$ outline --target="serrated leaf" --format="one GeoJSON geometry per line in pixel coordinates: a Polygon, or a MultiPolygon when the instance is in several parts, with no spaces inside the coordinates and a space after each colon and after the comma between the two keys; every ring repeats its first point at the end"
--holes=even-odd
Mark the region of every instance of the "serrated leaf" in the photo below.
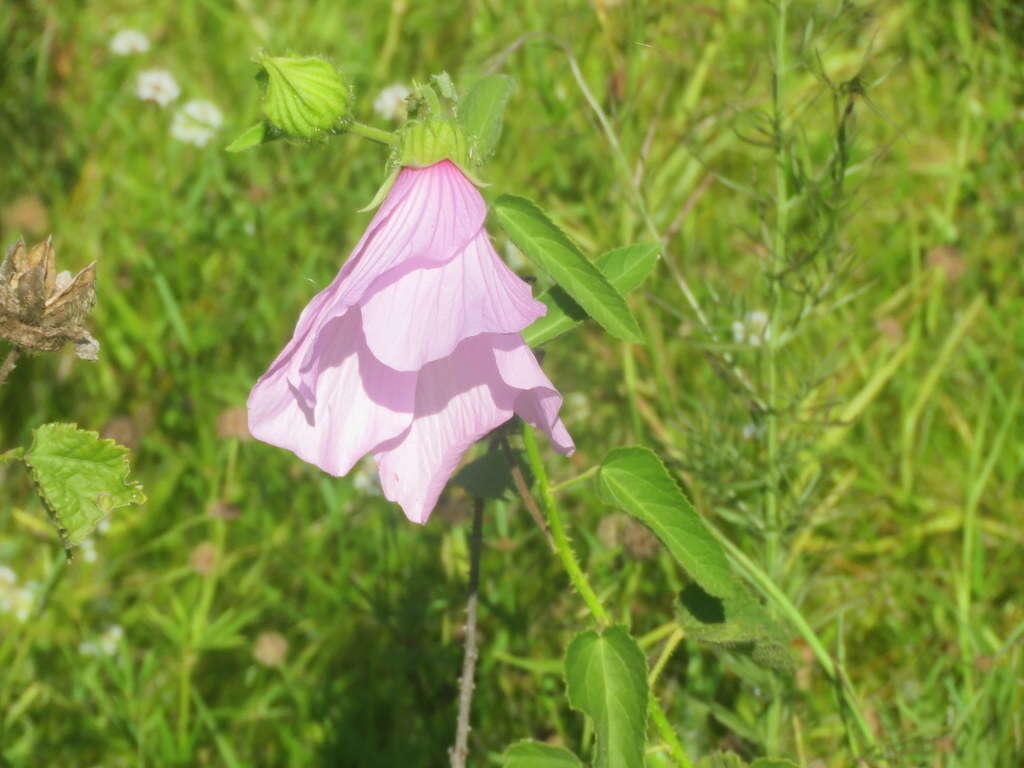
{"type": "Polygon", "coordinates": [[[69,549],[86,539],[98,523],[113,509],[146,501],[141,485],[126,478],[130,470],[127,449],[108,439],[100,439],[97,433],[80,429],[74,424],[45,424],[35,430],[33,442],[22,458],[30,469],[37,488],[57,527],[65,547],[69,549]]]}
{"type": "Polygon", "coordinates": [[[732,572],[724,551],[708,529],[656,454],[646,447],[616,448],[605,458],[598,473],[599,489],[606,500],[631,514],[650,528],[694,580],[709,593],[720,596],[727,596],[737,592],[739,584],[732,572]]]}
{"type": "Polygon", "coordinates": [[[316,57],[274,57],[264,56],[259,59],[266,74],[266,90],[263,103],[263,113],[271,125],[291,138],[312,139],[344,125],[349,115],[351,99],[350,90],[338,71],[329,61],[316,57]]]}
{"type": "Polygon", "coordinates": [[[679,623],[693,639],[704,644],[750,655],[755,662],[763,666],[786,672],[792,671],[794,664],[784,632],[746,590],[740,589],[730,596],[720,598],[709,594],[694,582],[680,592],[679,623]]]}
{"type": "Polygon", "coordinates": [[[498,221],[519,249],[552,278],[566,293],[610,334],[623,340],[639,343],[643,342],[643,336],[625,300],[595,265],[587,260],[571,240],[530,201],[513,195],[503,195],[494,203],[493,210],[498,221]]]}
{"type": "MultiPolygon", "coordinates": [[[[624,296],[641,285],[656,264],[662,246],[655,244],[637,244],[614,249],[603,254],[595,260],[595,264],[613,287],[624,296]]],[[[586,314],[563,289],[556,286],[541,293],[537,298],[549,308],[546,315],[536,321],[523,331],[524,339],[529,346],[537,346],[551,340],[575,327],[586,319],[586,314]]]]}
{"type": "Polygon", "coordinates": [[[502,768],[583,768],[583,764],[577,756],[567,749],[530,740],[524,740],[511,744],[502,755],[502,768]]]}
{"type": "Polygon", "coordinates": [[[458,106],[458,122],[469,139],[474,160],[478,163],[484,162],[491,156],[501,135],[504,111],[515,86],[515,79],[509,76],[496,74],[485,76],[476,82],[458,106]]]}
{"type": "Polygon", "coordinates": [[[227,152],[236,153],[244,151],[272,140],[274,137],[267,123],[261,121],[247,129],[230,143],[225,149],[227,152]]]}
{"type": "Polygon", "coordinates": [[[648,692],[646,660],[640,648],[624,627],[614,626],[603,631],[589,630],[578,634],[568,646],[565,661],[565,671],[568,699],[572,707],[588,715],[593,721],[597,738],[597,754],[594,764],[595,768],[639,768],[643,767],[648,692]]]}

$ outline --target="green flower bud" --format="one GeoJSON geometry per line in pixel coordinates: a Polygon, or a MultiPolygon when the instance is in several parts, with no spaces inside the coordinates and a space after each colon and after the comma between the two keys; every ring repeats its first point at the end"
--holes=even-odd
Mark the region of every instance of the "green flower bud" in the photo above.
{"type": "Polygon", "coordinates": [[[259,62],[263,67],[262,75],[266,82],[263,111],[268,123],[287,137],[307,140],[321,137],[325,134],[342,130],[349,124],[352,100],[352,88],[329,61],[316,57],[277,57],[261,56],[259,62]]]}
{"type": "Polygon", "coordinates": [[[455,122],[446,120],[430,120],[423,122],[410,122],[403,128],[397,158],[398,166],[424,167],[432,165],[447,158],[462,168],[469,167],[469,145],[465,134],[455,122]]]}

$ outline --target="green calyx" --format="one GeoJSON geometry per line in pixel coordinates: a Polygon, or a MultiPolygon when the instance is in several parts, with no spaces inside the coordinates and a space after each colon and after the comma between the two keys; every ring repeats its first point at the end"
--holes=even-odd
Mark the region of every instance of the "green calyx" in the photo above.
{"type": "Polygon", "coordinates": [[[263,105],[264,116],[271,128],[292,139],[311,140],[344,130],[351,120],[352,88],[342,77],[335,66],[325,59],[318,57],[273,57],[262,55],[258,60],[263,69],[259,76],[267,82],[263,105]]]}
{"type": "Polygon", "coordinates": [[[470,157],[469,143],[464,132],[454,121],[443,119],[430,119],[423,121],[409,121],[401,132],[401,140],[397,148],[396,164],[401,167],[426,167],[446,159],[450,160],[463,169],[469,169],[470,157]]]}

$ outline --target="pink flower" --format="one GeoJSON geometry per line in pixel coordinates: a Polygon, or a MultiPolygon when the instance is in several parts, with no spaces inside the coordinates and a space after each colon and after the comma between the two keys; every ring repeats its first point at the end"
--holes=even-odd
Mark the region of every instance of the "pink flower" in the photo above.
{"type": "Polygon", "coordinates": [[[563,402],[519,332],[545,313],[546,307],[532,298],[530,288],[500,261],[483,226],[487,208],[477,189],[452,162],[445,160],[425,168],[402,168],[389,194],[336,279],[310,302],[300,317],[292,339],[252,390],[248,401],[249,429],[257,439],[289,450],[334,476],[345,475],[365,453],[373,452],[385,497],[400,504],[409,520],[424,524],[465,451],[476,441],[515,415],[546,432],[559,452],[570,455],[575,445],[557,414],[563,402]]]}

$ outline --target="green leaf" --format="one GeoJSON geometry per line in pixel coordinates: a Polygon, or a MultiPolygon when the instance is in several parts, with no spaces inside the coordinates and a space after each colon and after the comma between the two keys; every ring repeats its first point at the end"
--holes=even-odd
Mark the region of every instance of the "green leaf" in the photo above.
{"type": "Polygon", "coordinates": [[[502,195],[493,205],[495,216],[517,247],[557,282],[560,287],[610,334],[624,340],[639,343],[643,342],[643,336],[625,300],[594,264],[587,260],[579,250],[558,227],[554,224],[529,200],[511,195],[502,195]]]}
{"type": "Polygon", "coordinates": [[[351,89],[330,61],[316,57],[276,57],[262,56],[259,60],[266,75],[266,89],[263,105],[264,115],[272,126],[291,138],[312,139],[342,127],[348,122],[351,103],[351,89]]]}
{"type": "Polygon", "coordinates": [[[637,518],[651,529],[696,582],[710,594],[727,597],[737,592],[740,586],[733,574],[723,549],[713,536],[658,457],[650,449],[639,447],[616,448],[608,454],[601,466],[598,477],[600,491],[607,500],[637,518]]]}
{"type": "Polygon", "coordinates": [[[97,433],[80,429],[74,424],[52,423],[35,429],[32,446],[24,453],[23,459],[30,469],[37,488],[57,527],[66,549],[73,547],[87,538],[99,521],[116,508],[145,502],[141,484],[127,479],[129,471],[128,450],[111,440],[101,440],[97,433]]]}
{"type": "Polygon", "coordinates": [[[583,764],[577,756],[567,749],[530,740],[524,740],[511,744],[502,755],[502,768],[583,768],[583,764]]]}
{"type": "Polygon", "coordinates": [[[657,456],[646,447],[616,448],[608,454],[598,473],[599,490],[605,499],[628,512],[650,528],[694,581],[682,591],[679,622],[695,640],[711,645],[749,653],[757,663],[787,672],[793,665],[785,634],[733,574],[724,551],[657,456]]]}
{"type": "Polygon", "coordinates": [[[504,110],[515,87],[515,80],[511,76],[494,74],[483,77],[475,83],[458,107],[458,120],[463,130],[469,138],[474,161],[479,164],[485,162],[493,153],[501,134],[504,110]]]}
{"type": "Polygon", "coordinates": [[[594,768],[630,768],[643,766],[648,690],[646,660],[638,645],[625,628],[615,625],[601,632],[590,630],[578,634],[568,646],[565,661],[565,670],[568,700],[573,708],[585,713],[593,720],[597,738],[597,755],[594,768]]]}
{"type": "Polygon", "coordinates": [[[797,764],[787,759],[774,757],[762,757],[756,759],[750,764],[750,768],[800,768],[797,764]]]}
{"type": "Polygon", "coordinates": [[[226,148],[226,152],[236,153],[244,151],[267,142],[275,138],[272,134],[273,133],[266,122],[260,122],[247,129],[230,143],[226,148]]]}
{"type": "Polygon", "coordinates": [[[746,761],[741,758],[737,753],[720,751],[706,756],[700,759],[697,764],[697,768],[748,768],[746,761]]]}
{"type": "MultiPolygon", "coordinates": [[[[595,264],[609,282],[620,294],[625,295],[639,287],[656,264],[662,246],[655,244],[636,244],[611,250],[596,259],[595,264]]],[[[562,288],[556,286],[543,292],[537,298],[549,308],[547,314],[535,322],[523,332],[524,339],[529,346],[538,346],[572,329],[586,319],[586,314],[562,288]]]]}
{"type": "Polygon", "coordinates": [[[701,643],[749,655],[757,664],[784,672],[791,672],[794,668],[794,661],[788,646],[788,639],[780,626],[770,618],[761,606],[745,589],[738,589],[734,594],[721,598],[709,594],[694,582],[680,592],[679,622],[689,636],[701,643]]]}

